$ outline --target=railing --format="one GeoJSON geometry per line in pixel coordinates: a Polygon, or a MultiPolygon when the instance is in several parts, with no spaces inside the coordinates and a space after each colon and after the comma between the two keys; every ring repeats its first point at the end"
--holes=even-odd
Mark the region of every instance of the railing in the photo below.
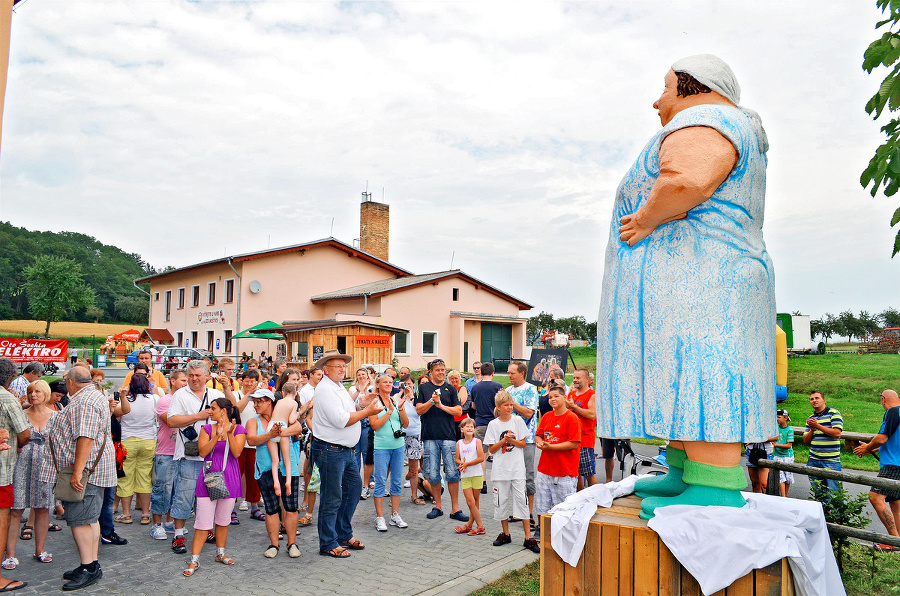
{"type": "MultiPolygon", "coordinates": [[[[756,465],[761,468],[766,468],[776,472],[783,471],[825,479],[829,479],[874,487],[894,491],[900,491],[900,480],[866,476],[865,474],[810,467],[802,464],[779,462],[764,459],[760,459],[756,465]]],[[[876,532],[831,523],[827,523],[829,534],[833,536],[848,537],[900,547],[900,538],[876,532]]],[[[779,474],[770,472],[766,494],[779,495],[779,474]]]]}

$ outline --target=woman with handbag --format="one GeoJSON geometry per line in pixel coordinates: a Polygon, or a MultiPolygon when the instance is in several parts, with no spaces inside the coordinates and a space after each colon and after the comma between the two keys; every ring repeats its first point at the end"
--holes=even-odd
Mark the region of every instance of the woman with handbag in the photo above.
{"type": "Polygon", "coordinates": [[[153,484],[153,469],[156,451],[157,433],[157,419],[155,410],[159,397],[152,391],[148,368],[144,363],[137,363],[128,386],[121,389],[117,406],[121,408],[120,413],[114,410],[114,414],[120,415],[121,443],[125,449],[126,457],[122,465],[122,474],[119,478],[116,491],[116,500],[121,500],[123,512],[115,516],[114,521],[125,524],[132,524],[132,497],[137,493],[137,507],[142,513],[140,523],[146,525],[151,523],[150,500],[153,484]]]}
{"type": "Polygon", "coordinates": [[[203,426],[198,440],[200,455],[204,457],[203,471],[199,477],[196,488],[196,512],[190,564],[183,574],[188,578],[199,568],[200,554],[209,532],[215,527],[215,539],[217,550],[216,561],[228,565],[233,565],[235,561],[224,553],[235,500],[242,496],[240,473],[238,459],[246,442],[246,429],[240,423],[240,415],[232,403],[226,398],[219,398],[212,401],[210,408],[210,418],[213,424],[203,426]]]}
{"type": "Polygon", "coordinates": [[[377,414],[368,417],[374,436],[374,470],[373,477],[375,481],[374,500],[377,517],[375,523],[376,530],[383,532],[388,530],[384,517],[383,507],[389,467],[391,480],[390,491],[391,511],[390,524],[399,528],[405,528],[409,525],[400,517],[399,512],[402,490],[406,428],[410,423],[404,406],[410,398],[409,392],[403,392],[399,404],[391,395],[394,379],[386,373],[377,377],[375,384],[378,399],[383,407],[377,414]]]}

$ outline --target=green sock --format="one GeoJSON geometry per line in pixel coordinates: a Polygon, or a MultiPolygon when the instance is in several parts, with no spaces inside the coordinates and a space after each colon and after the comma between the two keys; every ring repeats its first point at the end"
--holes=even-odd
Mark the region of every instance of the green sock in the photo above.
{"type": "Polygon", "coordinates": [[[661,496],[674,496],[682,493],[688,487],[682,479],[684,463],[686,459],[685,451],[669,446],[666,452],[666,460],[670,470],[664,475],[638,479],[635,485],[635,494],[639,497],[643,498],[661,496]]]}
{"type": "Polygon", "coordinates": [[[748,485],[743,468],[739,465],[731,467],[720,467],[693,461],[687,459],[684,464],[683,480],[689,487],[678,496],[648,498],[643,501],[640,516],[643,520],[652,518],[657,508],[675,504],[683,505],[743,507],[746,502],[739,492],[748,485]]]}

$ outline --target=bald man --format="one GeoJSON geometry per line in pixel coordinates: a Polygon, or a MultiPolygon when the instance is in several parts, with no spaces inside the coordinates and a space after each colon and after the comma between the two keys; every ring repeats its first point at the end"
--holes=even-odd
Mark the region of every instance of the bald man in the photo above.
{"type": "MultiPolygon", "coordinates": [[[[886,411],[878,434],[869,443],[861,443],[853,452],[860,457],[879,449],[880,467],[878,477],[900,480],[900,431],[900,398],[895,390],[886,389],[880,393],[881,404],[886,411]]],[[[869,493],[870,502],[890,535],[896,537],[900,537],[898,530],[900,526],[900,491],[894,491],[872,487],[869,493]]],[[[896,547],[882,544],[876,544],[876,550],[887,551],[900,551],[900,547],[896,547]]]]}

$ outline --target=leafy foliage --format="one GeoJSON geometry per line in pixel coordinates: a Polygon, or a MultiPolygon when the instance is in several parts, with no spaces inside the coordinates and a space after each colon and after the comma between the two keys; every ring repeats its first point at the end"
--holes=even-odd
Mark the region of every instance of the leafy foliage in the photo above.
{"type": "MultiPolygon", "coordinates": [[[[868,100],[865,110],[877,120],[886,107],[892,112],[900,109],[900,37],[900,32],[894,31],[900,22],[900,3],[896,0],[876,0],[876,5],[889,17],[876,24],[876,30],[886,25],[888,29],[881,37],[870,44],[864,54],[863,69],[870,74],[877,68],[882,66],[892,68],[882,82],[877,93],[868,100]]],[[[881,186],[885,196],[894,196],[900,188],[900,120],[893,118],[881,128],[888,139],[876,151],[860,178],[861,185],[865,188],[871,184],[870,194],[874,197],[881,186]]],[[[900,231],[897,232],[892,251],[892,258],[900,251],[900,231]]],[[[894,213],[890,222],[891,228],[900,222],[900,207],[894,213]]]]}
{"type": "Polygon", "coordinates": [[[74,261],[61,257],[43,255],[35,258],[33,264],[24,270],[26,278],[25,290],[29,303],[30,312],[35,319],[47,321],[45,336],[49,335],[50,324],[78,310],[83,310],[93,306],[95,298],[94,291],[86,285],[83,279],[80,265],[74,261]]]}
{"type": "Polygon", "coordinates": [[[585,340],[592,342],[596,341],[597,331],[597,322],[589,322],[581,315],[555,319],[553,315],[542,311],[539,315],[529,318],[526,327],[526,341],[530,344],[534,344],[540,341],[541,331],[552,330],[571,335],[572,339],[585,340]]]}
{"type": "MultiPolygon", "coordinates": [[[[861,493],[852,498],[843,487],[836,491],[821,490],[817,492],[814,485],[810,490],[812,498],[821,502],[823,508],[826,521],[832,523],[854,528],[865,528],[870,521],[865,512],[869,496],[865,493],[861,493]]],[[[848,537],[832,537],[832,544],[839,567],[843,572],[844,566],[844,553],[850,541],[848,537]]]]}
{"type": "Polygon", "coordinates": [[[813,337],[822,336],[826,342],[834,335],[842,336],[853,337],[860,339],[866,335],[880,331],[886,327],[900,327],[900,312],[890,307],[878,314],[873,314],[862,310],[857,317],[850,310],[840,313],[837,317],[830,313],[826,313],[822,318],[810,320],[810,330],[813,337]]]}
{"type": "Polygon", "coordinates": [[[95,293],[95,307],[103,311],[99,316],[95,311],[87,312],[88,306],[77,308],[67,316],[75,320],[113,322],[118,321],[135,322],[146,319],[149,297],[133,286],[132,280],[157,271],[135,254],[129,254],[114,246],[106,245],[87,235],[73,232],[58,233],[31,231],[13,226],[8,222],[0,222],[0,319],[25,319],[30,311],[29,300],[23,288],[26,281],[24,271],[37,256],[52,256],[68,258],[80,265],[84,281],[95,293]],[[132,297],[144,301],[143,315],[137,320],[120,319],[115,307],[116,300],[123,297],[132,297]]]}

